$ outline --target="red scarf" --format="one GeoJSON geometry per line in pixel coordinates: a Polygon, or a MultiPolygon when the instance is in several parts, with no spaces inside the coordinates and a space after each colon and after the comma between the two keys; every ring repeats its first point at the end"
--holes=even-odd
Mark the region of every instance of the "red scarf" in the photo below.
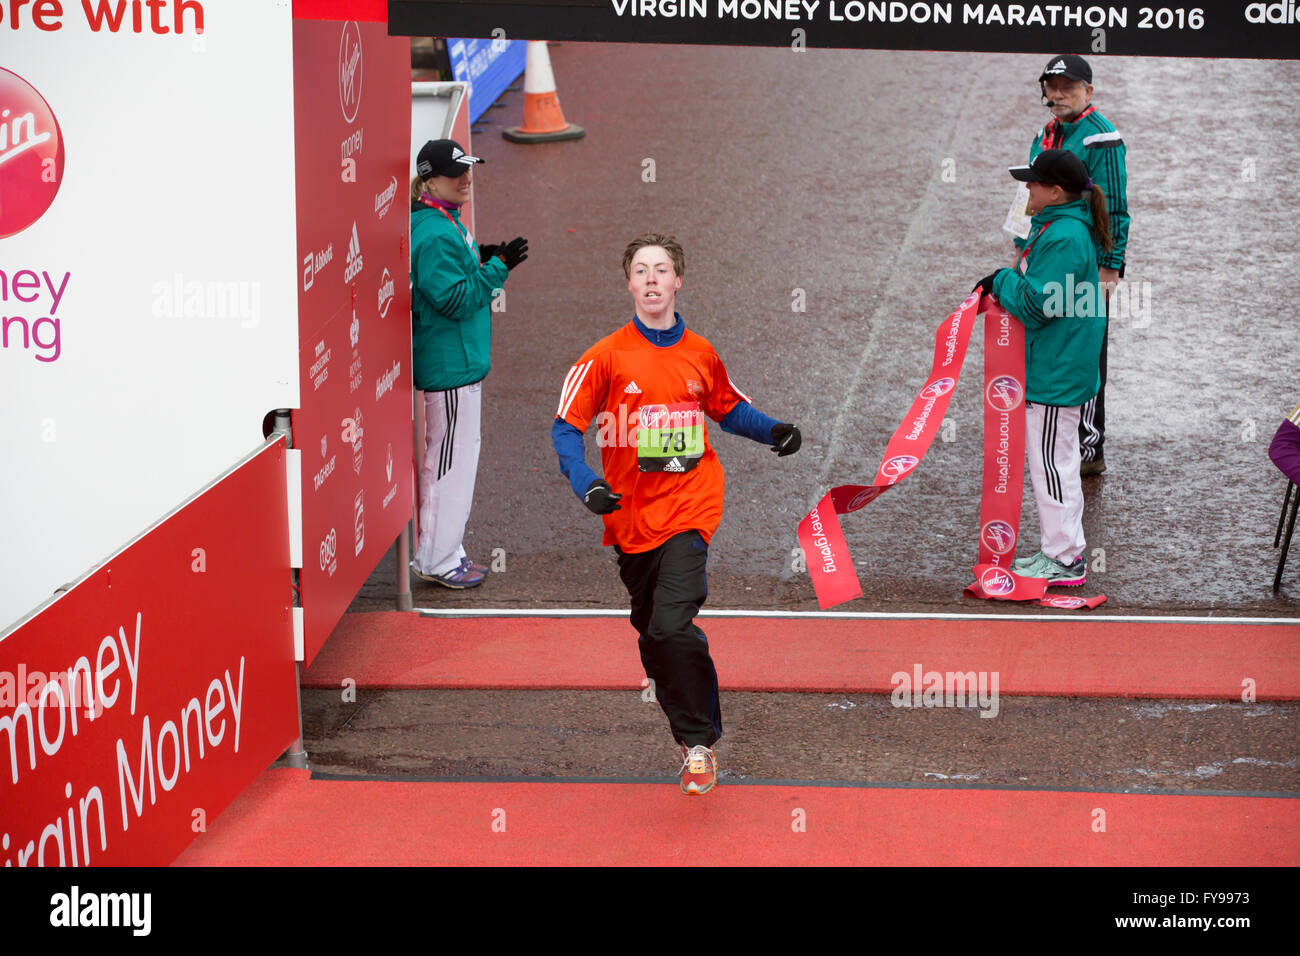
{"type": "MultiPolygon", "coordinates": [[[[1042,150],[1060,149],[1064,137],[1063,124],[1059,118],[1055,118],[1044,127],[1042,142],[1042,150]]],[[[1094,106],[1089,106],[1070,123],[1076,123],[1094,111],[1094,106]]]]}

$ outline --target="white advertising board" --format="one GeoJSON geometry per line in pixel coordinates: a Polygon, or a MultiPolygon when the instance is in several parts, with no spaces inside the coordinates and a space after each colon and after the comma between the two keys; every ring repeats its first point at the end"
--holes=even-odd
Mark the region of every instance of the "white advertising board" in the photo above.
{"type": "Polygon", "coordinates": [[[8,8],[0,37],[0,413],[0,627],[14,621],[219,475],[260,441],[266,412],[298,405],[297,317],[291,4],[286,0],[235,3],[90,1],[8,8]]]}

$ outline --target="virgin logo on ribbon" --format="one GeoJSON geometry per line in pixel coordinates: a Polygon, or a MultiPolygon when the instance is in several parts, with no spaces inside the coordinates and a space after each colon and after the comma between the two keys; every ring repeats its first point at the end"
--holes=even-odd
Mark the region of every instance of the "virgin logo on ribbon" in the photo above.
{"type": "Polygon", "coordinates": [[[981,586],[988,595],[999,596],[1010,594],[1015,588],[1015,580],[1009,572],[999,567],[989,567],[981,574],[979,580],[981,586]]]}
{"type": "Polygon", "coordinates": [[[923,388],[920,394],[926,398],[937,398],[951,391],[955,385],[955,379],[946,377],[930,383],[923,388]]]}
{"type": "Polygon", "coordinates": [[[882,474],[896,480],[902,478],[916,466],[919,460],[916,456],[908,455],[900,455],[889,458],[882,464],[880,470],[882,474]]]}
{"type": "Polygon", "coordinates": [[[990,381],[986,389],[986,398],[990,405],[999,410],[1008,412],[1013,410],[1019,406],[1024,396],[1024,388],[1020,381],[1013,376],[1007,375],[1001,375],[990,381]]]}
{"type": "Polygon", "coordinates": [[[1066,609],[1079,609],[1089,605],[1089,601],[1086,599],[1062,595],[1044,595],[1039,602],[1041,605],[1066,609]]]}
{"type": "Polygon", "coordinates": [[[884,489],[875,486],[871,486],[853,496],[847,507],[846,512],[856,511],[872,501],[882,493],[884,489]]]}
{"type": "Polygon", "coordinates": [[[52,204],[62,182],[64,165],[64,146],[59,125],[50,107],[38,91],[19,75],[0,67],[0,239],[21,232],[36,222],[52,204]]]}
{"type": "Polygon", "coordinates": [[[1001,520],[993,520],[986,523],[981,530],[981,536],[983,541],[993,553],[1000,555],[1010,553],[1015,547],[1017,532],[1009,523],[1001,520]]]}
{"type": "Polygon", "coordinates": [[[344,24],[339,51],[339,95],[341,110],[346,121],[350,124],[355,120],[359,108],[362,80],[362,62],[361,35],[357,22],[350,21],[344,24]]]}

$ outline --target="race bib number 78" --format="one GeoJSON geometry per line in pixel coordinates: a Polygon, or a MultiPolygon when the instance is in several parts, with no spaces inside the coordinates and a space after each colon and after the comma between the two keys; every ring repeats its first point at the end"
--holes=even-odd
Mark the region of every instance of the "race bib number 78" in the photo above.
{"type": "Polygon", "coordinates": [[[701,410],[697,402],[666,405],[648,405],[640,407],[637,448],[638,452],[638,469],[642,472],[687,472],[697,465],[705,453],[704,426],[701,410]]]}

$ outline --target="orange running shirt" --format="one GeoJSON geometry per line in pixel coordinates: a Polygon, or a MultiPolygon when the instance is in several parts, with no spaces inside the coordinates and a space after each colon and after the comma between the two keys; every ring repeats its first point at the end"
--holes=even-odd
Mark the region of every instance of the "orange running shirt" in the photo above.
{"type": "Polygon", "coordinates": [[[592,346],[567,373],[556,415],[583,433],[595,423],[605,479],[622,498],[620,510],[604,516],[604,543],[630,553],[648,552],[678,533],[697,529],[708,542],[721,521],[725,483],[723,469],[708,439],[704,416],[719,421],[740,402],[750,400],[732,384],[721,360],[707,339],[686,329],[677,344],[662,348],[651,343],[630,323],[592,346]]]}

